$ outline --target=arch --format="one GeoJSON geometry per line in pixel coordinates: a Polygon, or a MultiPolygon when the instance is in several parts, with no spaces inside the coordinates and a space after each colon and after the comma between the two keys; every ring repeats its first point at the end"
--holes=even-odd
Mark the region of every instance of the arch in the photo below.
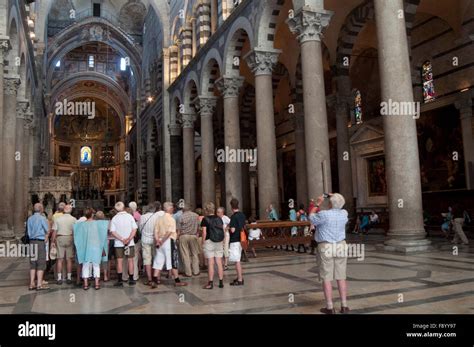
{"type": "Polygon", "coordinates": [[[10,49],[7,55],[9,64],[9,71],[14,75],[18,75],[19,71],[18,72],[18,67],[16,63],[16,60],[19,55],[20,49],[20,44],[18,34],[19,36],[17,21],[15,16],[10,19],[8,30],[9,41],[10,45],[10,49]]]}
{"type": "Polygon", "coordinates": [[[229,76],[235,76],[240,74],[240,68],[233,63],[235,57],[242,58],[242,48],[246,40],[248,40],[250,44],[250,48],[253,49],[254,47],[254,39],[253,32],[251,24],[248,19],[241,17],[234,22],[227,35],[226,45],[224,51],[224,75],[229,76]]]}
{"type": "Polygon", "coordinates": [[[285,1],[291,1],[289,0],[269,0],[267,1],[258,1],[254,2],[254,7],[253,11],[257,14],[255,25],[256,46],[263,48],[273,48],[274,44],[273,43],[277,27],[278,21],[281,11],[285,4],[285,1]]]}
{"type": "Polygon", "coordinates": [[[46,74],[47,88],[50,88],[50,85],[54,71],[55,64],[58,60],[63,59],[66,54],[72,50],[86,44],[94,42],[101,42],[115,49],[124,57],[130,57],[132,62],[131,65],[135,78],[140,82],[142,76],[140,63],[141,59],[141,54],[135,45],[122,33],[113,27],[107,26],[103,19],[99,18],[89,18],[70,27],[55,38],[49,47],[47,53],[49,64],[46,68],[46,74]],[[84,32],[90,25],[97,25],[105,28],[109,30],[110,35],[96,37],[90,34],[87,30],[84,32]],[[77,40],[78,35],[81,39],[77,40]]]}
{"type": "Polygon", "coordinates": [[[194,113],[195,107],[193,103],[195,98],[199,95],[200,95],[199,84],[199,80],[197,75],[193,70],[187,77],[185,83],[184,98],[185,112],[189,112],[194,113]]]}
{"type": "MultiPolygon", "coordinates": [[[[168,47],[170,44],[170,15],[169,2],[160,0],[150,0],[148,1],[144,1],[144,3],[148,3],[152,6],[160,20],[161,27],[163,34],[163,43],[164,47],[168,47]]],[[[46,8],[45,14],[41,21],[38,24],[39,29],[44,33],[45,42],[47,39],[47,18],[53,4],[54,0],[45,0],[46,4],[44,5],[46,8]]]]}
{"type": "Polygon", "coordinates": [[[221,75],[222,67],[222,62],[220,59],[219,53],[216,49],[212,49],[208,54],[204,60],[204,62],[201,74],[201,90],[204,95],[214,95],[214,84],[217,78],[221,75]]]}
{"type": "Polygon", "coordinates": [[[124,105],[120,108],[125,115],[131,107],[130,97],[126,93],[117,82],[108,76],[103,74],[91,71],[86,73],[79,73],[73,74],[69,76],[65,79],[60,82],[55,86],[51,92],[51,99],[52,103],[63,91],[70,89],[79,82],[88,80],[97,82],[111,89],[118,95],[119,104],[124,105]]]}

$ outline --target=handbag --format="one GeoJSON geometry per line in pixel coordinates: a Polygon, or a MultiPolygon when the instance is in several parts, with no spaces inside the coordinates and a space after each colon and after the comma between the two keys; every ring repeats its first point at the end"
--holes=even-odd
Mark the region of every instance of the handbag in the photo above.
{"type": "Polygon", "coordinates": [[[29,239],[27,223],[26,223],[24,236],[21,238],[21,242],[24,244],[28,244],[30,243],[30,239],[29,239]]]}
{"type": "Polygon", "coordinates": [[[242,230],[240,232],[240,237],[242,249],[247,250],[249,243],[246,230],[244,229],[246,228],[242,228],[242,230]]]}
{"type": "Polygon", "coordinates": [[[56,245],[52,244],[50,250],[49,259],[52,260],[56,260],[57,258],[57,252],[58,254],[57,250],[56,245]]]}

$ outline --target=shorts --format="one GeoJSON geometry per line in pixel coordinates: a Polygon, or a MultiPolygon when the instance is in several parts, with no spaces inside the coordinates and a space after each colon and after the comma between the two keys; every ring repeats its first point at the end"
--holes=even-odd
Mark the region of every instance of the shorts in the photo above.
{"type": "Polygon", "coordinates": [[[73,237],[71,236],[66,236],[58,235],[57,240],[56,238],[57,254],[57,259],[65,259],[63,258],[69,259],[74,258],[74,248],[73,237]]]}
{"type": "Polygon", "coordinates": [[[128,258],[134,258],[135,254],[135,250],[134,246],[130,246],[129,249],[129,253],[127,256],[125,253],[125,247],[116,247],[115,250],[115,255],[117,259],[121,259],[125,257],[128,258]]]}
{"type": "Polygon", "coordinates": [[[30,241],[30,250],[33,254],[35,256],[30,258],[30,269],[32,270],[43,271],[46,269],[46,251],[45,242],[43,241],[36,240],[34,241],[30,241]]]}
{"type": "Polygon", "coordinates": [[[234,242],[229,244],[229,261],[232,262],[241,262],[242,246],[240,242],[234,242]]]}
{"type": "Polygon", "coordinates": [[[318,244],[319,269],[320,275],[320,279],[324,281],[341,280],[346,280],[347,256],[345,251],[346,256],[338,257],[343,251],[340,247],[346,247],[346,241],[341,241],[335,244],[324,242],[318,244]]]}
{"type": "Polygon", "coordinates": [[[224,243],[223,246],[224,256],[225,258],[229,258],[229,246],[230,234],[227,230],[225,233],[224,243]]]}
{"type": "Polygon", "coordinates": [[[152,265],[153,259],[155,257],[156,251],[156,246],[153,244],[146,244],[142,243],[142,251],[143,265],[152,265]]]}
{"type": "Polygon", "coordinates": [[[203,248],[204,254],[206,259],[215,258],[222,258],[224,254],[224,250],[223,241],[219,242],[214,242],[209,239],[204,242],[203,248]]]}

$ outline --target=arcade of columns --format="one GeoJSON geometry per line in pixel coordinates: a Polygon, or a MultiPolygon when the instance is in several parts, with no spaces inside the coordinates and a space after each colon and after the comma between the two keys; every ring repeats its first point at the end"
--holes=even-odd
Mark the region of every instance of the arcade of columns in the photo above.
{"type": "MultiPolygon", "coordinates": [[[[333,13],[320,7],[305,6],[296,12],[294,17],[287,20],[291,32],[295,34],[300,44],[303,82],[303,105],[297,103],[295,116],[296,146],[297,201],[305,202],[331,190],[331,181],[328,130],[321,41],[323,31],[329,24],[333,13]]],[[[390,228],[386,245],[388,250],[411,251],[427,249],[430,243],[426,238],[423,225],[420,174],[415,120],[409,115],[394,117],[384,117],[385,149],[387,168],[388,204],[390,228]]],[[[244,57],[255,77],[256,123],[258,158],[258,180],[259,216],[264,217],[267,205],[278,202],[277,156],[272,85],[272,73],[281,52],[277,50],[257,47],[244,57]]],[[[399,18],[398,14],[403,5],[403,0],[374,0],[378,39],[382,99],[403,102],[414,101],[405,20],[399,18]]],[[[327,101],[336,103],[339,180],[340,191],[346,198],[346,208],[353,210],[351,162],[343,159],[345,152],[349,152],[349,142],[347,124],[348,115],[353,99],[350,95],[350,77],[342,73],[337,78],[337,95],[327,101]]],[[[216,104],[216,98],[201,94],[194,102],[198,107],[201,119],[202,157],[202,202],[215,201],[214,149],[212,118],[216,104]]],[[[240,76],[222,76],[215,84],[223,98],[225,146],[234,149],[241,149],[239,123],[239,94],[244,78],[240,76]]],[[[181,116],[183,147],[183,177],[184,197],[192,206],[196,206],[194,139],[194,123],[198,116],[187,108],[181,116]]],[[[227,204],[232,196],[242,201],[242,171],[240,163],[225,163],[225,195],[227,204]]]]}

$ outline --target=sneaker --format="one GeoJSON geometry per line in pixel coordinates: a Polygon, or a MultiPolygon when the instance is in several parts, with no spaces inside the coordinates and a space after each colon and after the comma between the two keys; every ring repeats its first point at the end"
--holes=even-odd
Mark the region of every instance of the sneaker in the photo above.
{"type": "Polygon", "coordinates": [[[63,284],[63,280],[57,280],[57,285],[62,285],[63,284]]]}
{"type": "Polygon", "coordinates": [[[123,282],[116,282],[114,285],[114,287],[123,287],[123,282]]]}
{"type": "Polygon", "coordinates": [[[155,281],[152,281],[151,283],[151,287],[152,289],[156,289],[158,285],[155,281]]]}
{"type": "Polygon", "coordinates": [[[136,285],[136,281],[134,280],[130,280],[129,279],[128,284],[132,286],[136,285]]]}
{"type": "Polygon", "coordinates": [[[66,283],[69,285],[72,284],[72,280],[71,279],[67,279],[66,283]]]}
{"type": "Polygon", "coordinates": [[[341,305],[341,308],[340,313],[342,314],[346,314],[350,312],[350,308],[348,307],[342,307],[341,305]]]}

